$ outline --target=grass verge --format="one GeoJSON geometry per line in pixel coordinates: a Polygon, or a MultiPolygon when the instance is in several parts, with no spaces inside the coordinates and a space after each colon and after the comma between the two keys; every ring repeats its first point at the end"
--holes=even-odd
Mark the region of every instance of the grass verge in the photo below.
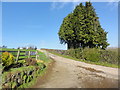
{"type": "Polygon", "coordinates": [[[93,62],[79,59],[71,57],[71,56],[62,55],[58,53],[50,52],[51,53],[65,58],[71,59],[77,61],[79,61],[91,64],[100,65],[108,67],[119,68],[120,68],[120,65],[112,64],[105,62],[93,62]]]}
{"type": "MultiPolygon", "coordinates": [[[[43,77],[47,71],[47,70],[49,67],[49,65],[51,65],[53,61],[53,60],[47,57],[44,53],[40,52],[39,53],[40,56],[38,60],[42,60],[45,62],[39,63],[41,62],[37,62],[38,66],[37,67],[38,67],[42,66],[41,67],[40,69],[39,67],[40,73],[37,72],[34,76],[38,76],[35,78],[34,78],[29,82],[24,81],[26,82],[18,87],[16,88],[29,88],[35,84],[36,84],[38,78],[43,77]],[[45,64],[46,67],[44,69],[43,66],[40,64],[43,64],[41,63],[45,64]]],[[[18,75],[15,73],[20,73],[25,71],[25,72],[29,69],[30,70],[34,70],[35,69],[36,71],[35,67],[36,69],[36,66],[29,66],[25,67],[27,66],[23,67],[25,66],[17,68],[12,68],[8,71],[4,72],[2,76],[3,76],[4,79],[0,80],[1,82],[2,80],[5,81],[6,80],[6,76],[10,77],[8,76],[12,74],[18,75]]],[[[15,86],[13,85],[15,82],[10,80],[9,78],[9,80],[7,83],[9,84],[9,83],[10,82],[10,84],[12,85],[15,86]]],[[[20,60],[20,61],[17,62],[23,62],[24,64],[24,60],[20,60]]],[[[2,65],[0,68],[1,69],[2,69],[2,65]]],[[[22,79],[24,79],[23,77],[22,79]]]]}
{"type": "Polygon", "coordinates": [[[26,83],[20,86],[22,87],[19,88],[30,88],[36,84],[37,83],[37,79],[40,78],[41,78],[46,74],[50,64],[53,63],[53,60],[47,57],[44,53],[40,52],[37,54],[41,56],[37,59],[43,60],[45,65],[47,66],[40,72],[40,73],[37,78],[34,78],[31,82],[27,83],[26,83]]]}
{"type": "Polygon", "coordinates": [[[20,88],[30,88],[36,84],[37,83],[37,79],[43,77],[47,72],[48,67],[49,69],[49,64],[53,62],[53,60],[50,60],[47,64],[46,68],[43,69],[40,73],[37,78],[34,78],[31,82],[27,83],[24,84],[19,87],[20,88]]]}

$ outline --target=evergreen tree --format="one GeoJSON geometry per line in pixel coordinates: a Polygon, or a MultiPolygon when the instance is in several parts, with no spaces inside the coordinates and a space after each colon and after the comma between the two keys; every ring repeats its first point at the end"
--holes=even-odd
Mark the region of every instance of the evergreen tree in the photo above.
{"type": "Polygon", "coordinates": [[[86,23],[86,33],[88,34],[88,38],[87,41],[88,39],[87,46],[91,48],[96,47],[102,47],[100,48],[105,49],[109,44],[107,42],[107,37],[106,39],[107,35],[107,31],[106,33],[101,27],[100,22],[99,24],[99,19],[96,14],[94,7],[93,7],[91,2],[86,2],[86,7],[85,5],[86,9],[86,19],[85,17],[86,23]]]}
{"type": "Polygon", "coordinates": [[[84,7],[82,3],[81,3],[77,6],[76,7],[72,13],[68,14],[68,16],[64,18],[63,22],[61,26],[58,34],[62,45],[63,43],[66,44],[67,42],[68,48],[68,49],[73,48],[75,48],[73,49],[81,47],[84,48],[84,47],[95,48],[93,47],[105,49],[109,44],[107,42],[107,37],[106,39],[107,34],[108,33],[104,31],[101,26],[99,22],[99,19],[96,14],[94,7],[93,7],[91,2],[86,2],[85,6],[84,7]]]}
{"type": "MultiPolygon", "coordinates": [[[[90,47],[91,48],[95,47],[96,46],[95,43],[94,44],[96,37],[95,39],[97,32],[96,34],[97,28],[97,27],[96,23],[98,18],[97,19],[96,14],[94,8],[93,8],[91,3],[90,2],[86,2],[86,7],[85,5],[86,10],[85,19],[86,29],[85,30],[87,35],[86,36],[86,46],[90,47]]],[[[97,43],[96,42],[96,44],[97,44],[97,43]]]]}
{"type": "Polygon", "coordinates": [[[66,17],[64,19],[62,24],[60,28],[60,30],[58,34],[59,34],[59,39],[60,37],[61,44],[66,44],[67,42],[68,46],[68,49],[73,48],[74,45],[73,44],[74,39],[75,41],[73,28],[72,20],[73,22],[72,17],[73,16],[72,13],[70,14],[66,17]]]}
{"type": "Polygon", "coordinates": [[[63,22],[60,28],[60,30],[58,34],[59,34],[59,37],[62,45],[63,43],[66,44],[67,42],[68,48],[68,49],[72,48],[76,49],[74,48],[79,48],[81,43],[83,42],[84,33],[83,32],[85,26],[84,23],[84,14],[82,13],[85,13],[84,7],[81,2],[80,5],[79,4],[76,8],[73,12],[74,13],[69,14],[68,16],[64,18],[63,22]]]}
{"type": "Polygon", "coordinates": [[[84,21],[85,15],[84,16],[85,12],[85,8],[81,2],[78,6],[76,6],[75,10],[73,12],[74,24],[73,22],[74,31],[76,38],[75,36],[76,40],[77,43],[73,44],[76,46],[75,48],[83,47],[84,43],[84,41],[83,41],[85,38],[85,32],[84,34],[85,28],[85,19],[84,21]]]}

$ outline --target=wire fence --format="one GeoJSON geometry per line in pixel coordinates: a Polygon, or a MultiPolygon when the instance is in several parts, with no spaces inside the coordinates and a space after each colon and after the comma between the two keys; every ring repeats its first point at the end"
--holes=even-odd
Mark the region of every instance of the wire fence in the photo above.
{"type": "Polygon", "coordinates": [[[38,55],[37,56],[38,52],[37,50],[18,50],[14,49],[16,50],[0,50],[0,56],[2,56],[2,53],[7,52],[11,53],[16,59],[16,61],[25,59],[26,58],[36,58],[37,61],[38,55]]]}

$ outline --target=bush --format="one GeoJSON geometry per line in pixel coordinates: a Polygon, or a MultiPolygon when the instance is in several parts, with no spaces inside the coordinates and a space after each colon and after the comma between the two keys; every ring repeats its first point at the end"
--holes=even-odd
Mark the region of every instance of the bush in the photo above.
{"type": "Polygon", "coordinates": [[[69,55],[70,56],[75,57],[75,50],[73,49],[69,49],[71,50],[67,50],[65,53],[65,55],[69,55]]]}
{"type": "Polygon", "coordinates": [[[5,52],[3,53],[2,54],[2,61],[3,65],[5,68],[10,66],[10,65],[14,64],[15,60],[14,61],[15,58],[11,53],[5,52]]]}
{"type": "Polygon", "coordinates": [[[89,60],[90,61],[96,62],[100,60],[100,54],[99,49],[93,48],[85,48],[83,51],[83,57],[85,60],[89,60]]]}
{"type": "Polygon", "coordinates": [[[100,51],[101,55],[101,60],[99,61],[106,62],[113,64],[118,64],[118,51],[116,50],[117,51],[107,50],[102,50],[100,51]]]}
{"type": "Polygon", "coordinates": [[[80,59],[82,58],[82,49],[80,48],[76,49],[71,49],[66,51],[65,54],[66,55],[71,56],[75,58],[80,59]]]}
{"type": "Polygon", "coordinates": [[[33,65],[37,65],[37,61],[36,60],[31,58],[29,58],[25,59],[25,60],[28,66],[33,65]]]}
{"type": "Polygon", "coordinates": [[[74,54],[75,52],[75,57],[78,59],[84,58],[83,57],[82,55],[83,49],[79,48],[77,49],[75,49],[74,54]]]}
{"type": "Polygon", "coordinates": [[[83,48],[77,48],[79,49],[75,49],[63,50],[59,50],[45,49],[46,50],[50,52],[57,53],[62,55],[66,55],[74,58],[81,59],[94,62],[98,62],[99,61],[100,62],[114,64],[118,65],[118,62],[120,62],[120,54],[118,54],[118,51],[120,51],[120,48],[112,49],[103,50],[95,48],[87,48],[81,49],[83,48]]]}

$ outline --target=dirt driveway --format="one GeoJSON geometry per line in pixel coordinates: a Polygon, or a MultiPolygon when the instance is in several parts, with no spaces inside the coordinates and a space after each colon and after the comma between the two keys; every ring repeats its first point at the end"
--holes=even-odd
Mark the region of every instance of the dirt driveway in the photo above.
{"type": "Polygon", "coordinates": [[[118,70],[117,68],[113,68],[101,66],[97,65],[87,64],[83,62],[76,61],[69,59],[68,59],[51,54],[45,51],[42,51],[41,49],[41,51],[46,53],[46,55],[54,59],[55,61],[55,62],[52,69],[48,74],[47,72],[47,77],[46,77],[42,80],[42,84],[40,80],[38,80],[37,84],[33,87],[36,88],[118,88],[118,70]]]}

